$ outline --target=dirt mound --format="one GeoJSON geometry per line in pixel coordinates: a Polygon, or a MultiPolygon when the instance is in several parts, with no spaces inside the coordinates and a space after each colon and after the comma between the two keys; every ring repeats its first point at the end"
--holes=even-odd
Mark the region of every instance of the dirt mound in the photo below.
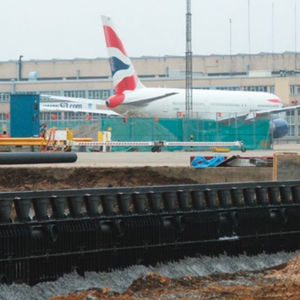
{"type": "Polygon", "coordinates": [[[81,188],[97,188],[111,186],[115,187],[126,186],[146,186],[157,185],[180,184],[192,184],[196,182],[189,178],[181,178],[163,175],[157,172],[155,168],[147,167],[138,167],[134,168],[48,168],[12,168],[0,169],[0,191],[7,191],[37,190],[58,189],[81,188]]]}
{"type": "Polygon", "coordinates": [[[50,299],[53,300],[95,300],[99,299],[103,300],[116,299],[131,299],[129,298],[124,296],[124,297],[117,293],[110,291],[107,287],[103,289],[95,290],[91,290],[78,293],[72,293],[66,296],[60,296],[52,298],[50,299]]]}
{"type": "Polygon", "coordinates": [[[276,267],[274,272],[266,276],[266,278],[272,278],[277,280],[284,281],[287,277],[290,281],[294,281],[294,282],[299,284],[300,282],[300,254],[297,255],[297,256],[286,263],[276,267]]]}

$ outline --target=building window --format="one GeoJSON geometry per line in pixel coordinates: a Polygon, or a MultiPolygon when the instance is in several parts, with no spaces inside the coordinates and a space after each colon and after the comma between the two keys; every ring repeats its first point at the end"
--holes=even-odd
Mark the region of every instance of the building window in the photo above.
{"type": "Polygon", "coordinates": [[[87,115],[87,113],[83,112],[65,112],[64,115],[65,120],[85,120],[87,115]]]}
{"type": "Polygon", "coordinates": [[[63,95],[63,91],[57,90],[53,90],[51,91],[40,91],[40,94],[43,95],[50,95],[59,96],[63,95]]]}
{"type": "Polygon", "coordinates": [[[289,126],[288,131],[288,136],[295,136],[295,126],[293,125],[294,126],[289,126]]]}
{"type": "Polygon", "coordinates": [[[109,97],[110,95],[110,90],[102,90],[102,96],[103,98],[101,99],[105,99],[109,97]]]}
{"type": "Polygon", "coordinates": [[[108,98],[110,95],[110,90],[88,90],[88,98],[91,99],[100,99],[104,100],[108,98]]]}
{"type": "Polygon", "coordinates": [[[214,89],[221,90],[225,90],[236,91],[240,91],[241,88],[238,86],[219,86],[214,89]]]}
{"type": "Polygon", "coordinates": [[[287,111],[286,114],[286,120],[288,124],[288,135],[290,136],[294,136],[295,134],[295,111],[293,110],[291,111],[287,111]]]}
{"type": "Polygon", "coordinates": [[[101,90],[89,90],[88,93],[88,98],[91,99],[101,99],[101,90]]]}
{"type": "Polygon", "coordinates": [[[263,92],[267,92],[268,90],[268,86],[244,86],[243,85],[242,90],[247,91],[252,91],[263,92]]]}
{"type": "Polygon", "coordinates": [[[0,121],[7,121],[7,118],[6,113],[0,113],[0,121]]]}
{"type": "Polygon", "coordinates": [[[70,91],[66,90],[68,91],[64,91],[64,96],[67,97],[83,98],[87,97],[85,95],[85,90],[68,90],[70,91]]]}
{"type": "Polygon", "coordinates": [[[290,96],[293,96],[300,95],[300,85],[290,85],[290,96]]]}
{"type": "Polygon", "coordinates": [[[4,92],[0,92],[0,102],[8,102],[10,99],[10,93],[4,92]]]}
{"type": "Polygon", "coordinates": [[[53,116],[55,116],[54,119],[57,120],[62,120],[62,112],[40,112],[40,122],[42,123],[44,122],[53,120],[53,116]]]}
{"type": "Polygon", "coordinates": [[[295,86],[294,85],[290,85],[290,96],[294,96],[295,94],[295,86]]]}

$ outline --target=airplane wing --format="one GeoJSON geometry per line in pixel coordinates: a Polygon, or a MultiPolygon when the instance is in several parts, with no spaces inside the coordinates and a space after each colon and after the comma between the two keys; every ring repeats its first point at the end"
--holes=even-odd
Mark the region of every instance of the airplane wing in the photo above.
{"type": "Polygon", "coordinates": [[[272,114],[277,113],[289,111],[293,110],[298,109],[300,108],[300,105],[296,105],[298,106],[288,106],[275,109],[269,110],[257,111],[256,113],[256,117],[272,114]]]}
{"type": "Polygon", "coordinates": [[[273,114],[289,111],[297,109],[300,109],[300,105],[296,105],[298,106],[289,106],[273,109],[257,111],[253,111],[249,113],[242,114],[236,115],[232,115],[228,117],[221,117],[217,118],[217,121],[222,123],[223,122],[229,121],[232,120],[239,120],[250,121],[256,118],[261,117],[267,116],[273,114]]]}
{"type": "Polygon", "coordinates": [[[70,102],[85,103],[90,103],[104,105],[105,107],[105,100],[99,99],[93,99],[73,97],[60,96],[52,95],[41,94],[40,97],[43,100],[50,100],[55,102],[64,101],[70,102]]]}
{"type": "Polygon", "coordinates": [[[68,103],[50,102],[46,102],[48,103],[40,103],[40,112],[61,111],[80,112],[91,113],[107,115],[112,116],[118,116],[118,114],[117,113],[107,109],[99,109],[87,108],[81,105],[82,104],[77,104],[77,106],[68,105],[68,103]]]}
{"type": "Polygon", "coordinates": [[[155,96],[148,98],[144,99],[135,99],[129,102],[123,103],[123,105],[127,105],[142,106],[146,106],[148,103],[165,98],[178,94],[177,92],[169,92],[171,93],[162,94],[164,95],[155,96]]]}
{"type": "Polygon", "coordinates": [[[92,113],[103,114],[113,116],[118,116],[119,114],[107,108],[104,100],[81,98],[66,97],[62,96],[46,95],[40,95],[42,100],[49,100],[46,102],[40,102],[40,111],[64,111],[81,112],[92,113]]]}

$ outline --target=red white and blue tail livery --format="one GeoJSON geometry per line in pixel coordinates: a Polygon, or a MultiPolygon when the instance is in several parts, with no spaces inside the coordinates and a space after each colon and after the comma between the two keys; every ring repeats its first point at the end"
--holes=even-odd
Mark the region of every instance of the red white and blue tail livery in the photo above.
{"type": "Polygon", "coordinates": [[[113,82],[115,91],[115,95],[107,100],[107,106],[111,108],[115,107],[119,105],[124,101],[125,97],[124,92],[127,91],[132,91],[143,86],[139,80],[137,76],[131,61],[128,56],[120,39],[114,27],[110,18],[102,15],[103,28],[107,47],[109,56],[109,60],[111,68],[113,82]]]}

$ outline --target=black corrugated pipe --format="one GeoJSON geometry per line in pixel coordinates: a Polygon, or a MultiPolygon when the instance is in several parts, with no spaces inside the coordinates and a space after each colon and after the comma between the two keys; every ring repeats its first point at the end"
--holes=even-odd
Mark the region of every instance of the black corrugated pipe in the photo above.
{"type": "Polygon", "coordinates": [[[27,164],[50,163],[68,163],[75,162],[77,159],[77,154],[72,152],[58,152],[52,153],[54,152],[48,153],[50,152],[16,152],[14,153],[0,153],[0,164],[27,164]]]}

